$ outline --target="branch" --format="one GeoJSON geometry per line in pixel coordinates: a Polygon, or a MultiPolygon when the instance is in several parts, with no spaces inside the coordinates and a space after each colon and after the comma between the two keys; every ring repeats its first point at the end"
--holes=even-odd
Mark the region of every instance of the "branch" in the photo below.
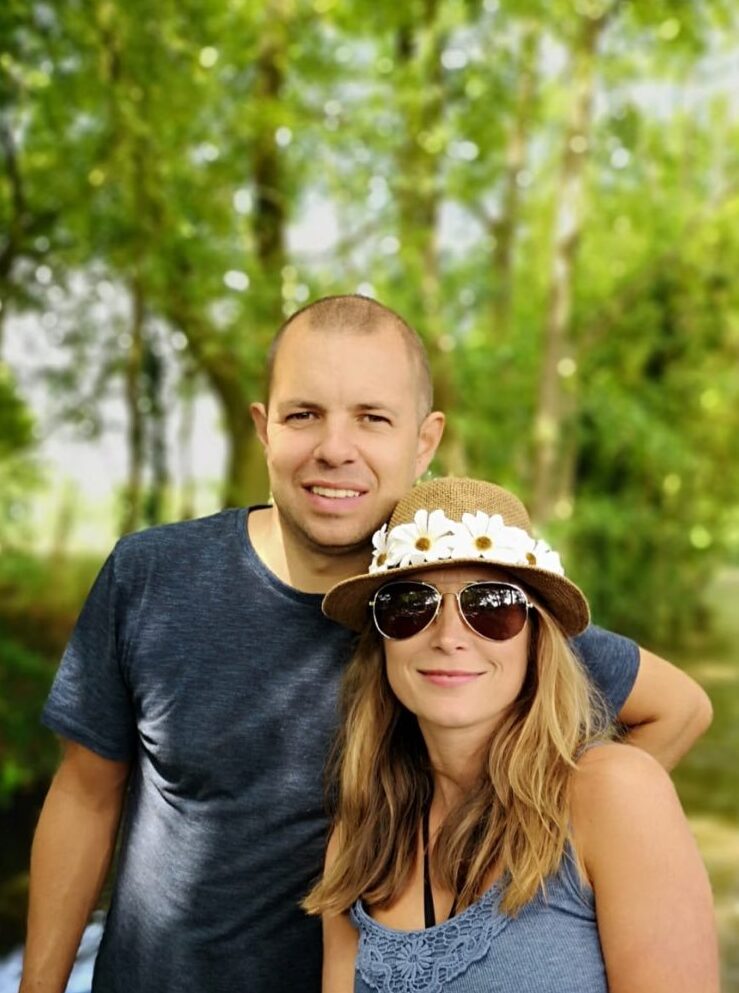
{"type": "Polygon", "coordinates": [[[6,243],[0,252],[0,279],[6,279],[20,247],[24,231],[28,225],[28,214],[22,178],[18,164],[16,146],[10,129],[4,121],[0,121],[0,143],[2,147],[6,173],[11,191],[11,216],[6,243]]]}

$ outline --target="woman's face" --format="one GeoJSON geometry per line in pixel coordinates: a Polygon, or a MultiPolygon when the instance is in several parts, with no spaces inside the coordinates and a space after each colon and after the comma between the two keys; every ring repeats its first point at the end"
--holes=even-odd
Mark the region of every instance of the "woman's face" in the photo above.
{"type": "Polygon", "coordinates": [[[417,579],[435,586],[443,595],[442,604],[434,621],[421,632],[407,639],[384,641],[387,675],[391,688],[401,703],[417,717],[422,730],[476,728],[485,736],[490,734],[506,710],[518,697],[526,675],[530,626],[528,619],[521,632],[506,641],[487,640],[471,629],[461,616],[454,594],[470,583],[488,580],[517,583],[506,578],[505,573],[486,566],[461,566],[430,570],[402,578],[417,579]]]}

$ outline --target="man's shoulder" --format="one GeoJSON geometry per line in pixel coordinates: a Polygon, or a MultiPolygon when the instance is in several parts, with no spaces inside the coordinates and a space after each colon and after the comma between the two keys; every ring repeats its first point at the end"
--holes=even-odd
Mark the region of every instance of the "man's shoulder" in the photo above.
{"type": "Polygon", "coordinates": [[[587,663],[599,659],[605,659],[618,663],[635,660],[638,655],[638,645],[630,638],[605,629],[591,623],[584,631],[570,640],[570,644],[582,661],[587,663]]]}
{"type": "Polygon", "coordinates": [[[235,516],[244,513],[243,509],[231,508],[202,517],[155,525],[123,536],[118,540],[116,548],[144,548],[183,542],[189,542],[201,536],[206,537],[233,527],[235,516]]]}
{"type": "Polygon", "coordinates": [[[204,517],[154,526],[121,537],[114,548],[113,557],[117,568],[129,568],[163,559],[171,562],[185,558],[190,560],[203,555],[218,557],[225,547],[237,540],[239,524],[245,513],[244,509],[228,509],[204,517]]]}

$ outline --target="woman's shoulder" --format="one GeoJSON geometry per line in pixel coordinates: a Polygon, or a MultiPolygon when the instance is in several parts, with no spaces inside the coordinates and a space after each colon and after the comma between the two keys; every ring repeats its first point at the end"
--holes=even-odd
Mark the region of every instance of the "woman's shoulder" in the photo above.
{"type": "Polygon", "coordinates": [[[646,828],[668,818],[682,815],[673,784],[664,768],[650,755],[641,749],[625,744],[613,742],[590,748],[578,761],[572,784],[572,807],[571,812],[573,831],[578,848],[592,837],[603,838],[616,832],[627,822],[630,830],[637,829],[640,823],[646,828]]]}
{"type": "Polygon", "coordinates": [[[670,781],[666,771],[654,757],[642,749],[622,742],[605,742],[588,748],[579,758],[576,764],[575,783],[586,789],[600,783],[605,788],[625,783],[636,786],[641,782],[651,783],[661,780],[670,781]]]}

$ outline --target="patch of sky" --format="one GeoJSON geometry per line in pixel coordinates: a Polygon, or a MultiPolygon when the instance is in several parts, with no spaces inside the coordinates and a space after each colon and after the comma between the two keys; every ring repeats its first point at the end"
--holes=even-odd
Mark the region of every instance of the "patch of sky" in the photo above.
{"type": "Polygon", "coordinates": [[[52,5],[44,2],[37,2],[32,5],[32,16],[35,23],[38,27],[48,30],[57,27],[58,21],[57,13],[52,5]]]}
{"type": "MultiPolygon", "coordinates": [[[[96,377],[114,349],[124,352],[130,341],[131,299],[124,287],[110,280],[93,265],[86,271],[73,271],[64,288],[54,285],[42,287],[44,310],[41,322],[37,313],[13,314],[5,326],[4,356],[15,375],[19,388],[36,415],[41,443],[39,456],[53,488],[64,478],[79,487],[83,500],[97,501],[108,498],[112,489],[126,478],[128,456],[125,435],[127,421],[120,380],[110,379],[98,408],[103,434],[98,437],[95,426],[81,416],[74,425],[60,415],[60,397],[48,384],[46,371],[65,371],[70,365],[70,350],[61,344],[72,334],[79,337],[85,357],[84,367],[77,368],[80,378],[79,396],[94,395],[96,377]],[[107,329],[103,337],[92,334],[85,340],[85,327],[107,329]]],[[[225,449],[216,400],[200,390],[195,399],[192,441],[192,478],[202,482],[197,500],[209,501],[211,481],[222,478],[225,449]]],[[[180,373],[179,355],[186,349],[186,339],[179,331],[175,336],[159,321],[149,321],[147,329],[164,362],[166,405],[174,411],[167,424],[168,450],[174,453],[172,471],[175,485],[185,478],[186,466],[177,462],[180,447],[178,435],[184,413],[174,397],[180,373]]],[[[79,525],[82,545],[97,548],[102,540],[98,528],[84,529],[82,516],[79,525]]],[[[215,509],[209,503],[201,502],[203,513],[215,509]]],[[[238,299],[224,301],[239,310],[238,299]]]]}
{"type": "Polygon", "coordinates": [[[442,206],[440,214],[439,237],[439,245],[442,250],[451,257],[462,257],[479,243],[486,233],[485,226],[476,215],[453,202],[445,202],[442,206]]]}
{"type": "Polygon", "coordinates": [[[246,215],[250,214],[253,208],[253,194],[248,188],[240,188],[234,192],[232,200],[235,212],[241,215],[246,215]]]}
{"type": "Polygon", "coordinates": [[[70,133],[72,137],[79,137],[90,134],[93,134],[102,130],[103,124],[101,118],[95,116],[84,112],[77,113],[70,125],[70,133]]]}
{"type": "Polygon", "coordinates": [[[339,235],[337,214],[335,204],[324,198],[308,192],[303,201],[301,210],[295,222],[289,226],[287,234],[288,252],[300,255],[326,252],[335,246],[339,235]]]}
{"type": "Polygon", "coordinates": [[[275,132],[275,143],[281,148],[285,148],[289,146],[293,139],[293,132],[288,126],[279,126],[275,132]]]}
{"type": "Polygon", "coordinates": [[[449,157],[460,161],[471,162],[477,159],[479,155],[479,147],[475,142],[468,140],[451,141],[447,148],[447,153],[449,157]]]}
{"type": "Polygon", "coordinates": [[[226,287],[236,292],[243,292],[247,290],[250,284],[250,280],[248,274],[240,270],[228,270],[223,277],[223,282],[226,287]]]}
{"type": "Polygon", "coordinates": [[[214,301],[206,308],[213,325],[217,330],[222,332],[232,327],[237,320],[241,312],[241,307],[236,299],[224,297],[214,301]]]}
{"type": "Polygon", "coordinates": [[[203,142],[193,147],[190,151],[189,156],[194,165],[201,165],[210,163],[216,161],[220,155],[220,151],[217,146],[210,142],[203,142]]]}

